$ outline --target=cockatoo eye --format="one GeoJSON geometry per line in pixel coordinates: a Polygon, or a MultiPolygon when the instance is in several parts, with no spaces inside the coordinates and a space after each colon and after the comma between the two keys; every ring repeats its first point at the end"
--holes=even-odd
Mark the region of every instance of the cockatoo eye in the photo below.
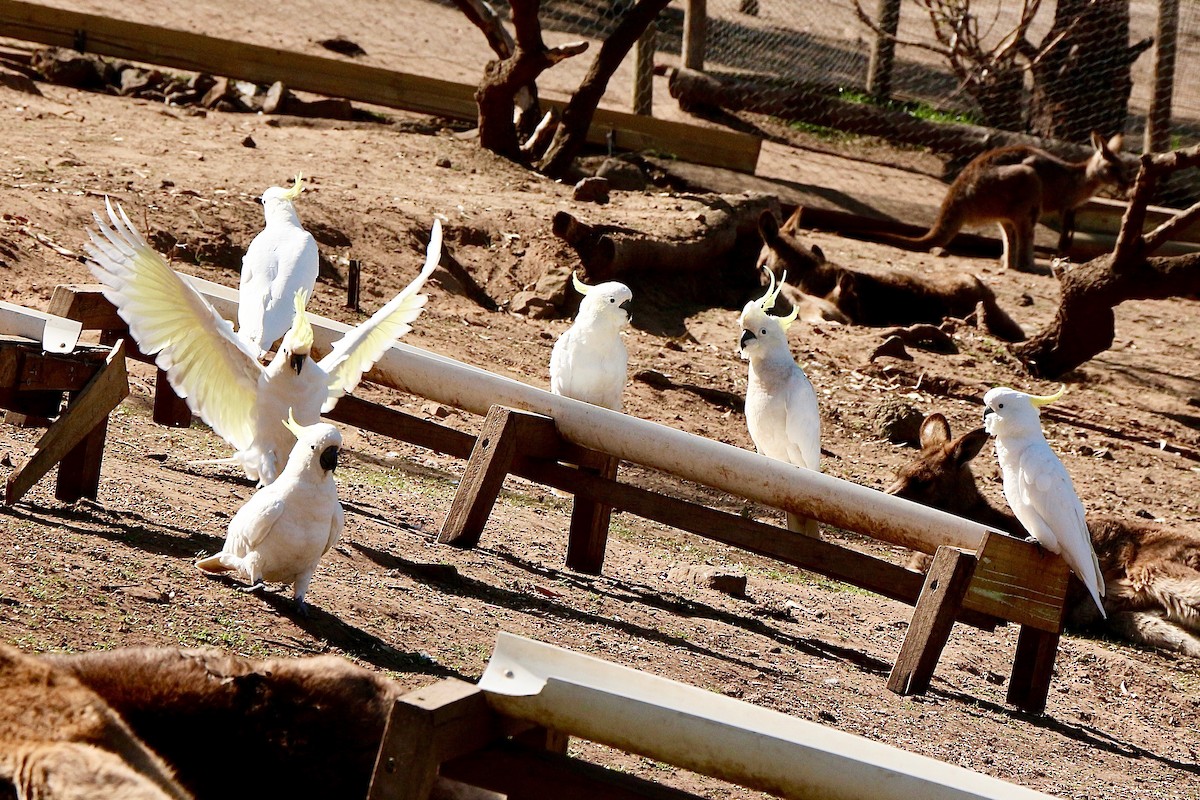
{"type": "Polygon", "coordinates": [[[616,302],[616,301],[615,297],[610,297],[610,304],[612,304],[616,302]]]}
{"type": "Polygon", "coordinates": [[[768,331],[767,330],[766,328],[762,328],[760,332],[761,335],[766,335],[768,331]]]}
{"type": "Polygon", "coordinates": [[[1002,409],[1004,408],[1004,404],[1003,403],[999,403],[997,407],[998,409],[1002,409]]]}

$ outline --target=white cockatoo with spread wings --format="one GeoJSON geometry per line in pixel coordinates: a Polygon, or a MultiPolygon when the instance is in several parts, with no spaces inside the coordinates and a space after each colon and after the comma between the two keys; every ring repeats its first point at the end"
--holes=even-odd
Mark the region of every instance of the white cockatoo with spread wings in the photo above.
{"type": "Polygon", "coordinates": [[[243,258],[240,285],[241,302],[238,309],[238,334],[260,358],[290,329],[293,317],[293,300],[300,289],[311,296],[319,272],[319,255],[316,240],[303,226],[294,205],[304,189],[303,176],[297,175],[291,188],[270,187],[260,196],[266,225],[252,241],[243,258]]]}
{"type": "Polygon", "coordinates": [[[984,422],[986,431],[994,437],[996,453],[1003,479],[1003,493],[1015,517],[1042,547],[1062,556],[1088,590],[1102,614],[1106,617],[1102,600],[1105,590],[1105,582],[1090,536],[1083,507],[1065,467],[1049,446],[1041,427],[1039,408],[1060,398],[1066,386],[1057,393],[1049,396],[1032,395],[1005,387],[993,388],[984,394],[984,422]]]}
{"type": "Polygon", "coordinates": [[[344,511],[338,499],[334,474],[342,442],[342,434],[332,425],[321,422],[306,426],[299,425],[290,417],[283,422],[296,440],[277,480],[255,492],[230,521],[222,551],[195,562],[198,569],[211,574],[233,572],[249,584],[248,589],[259,589],[264,581],[292,584],[296,607],[305,612],[304,598],[311,579],[321,559],[338,541],[344,526],[344,511]]]}
{"type": "Polygon", "coordinates": [[[435,219],[423,269],[411,283],[371,317],[345,334],[319,362],[310,357],[314,334],[304,308],[306,296],[302,289],[294,295],[292,323],[272,361],[264,367],[255,353],[208,301],[137,233],[122,209],[105,199],[109,223],[94,213],[99,232],[90,230],[89,268],[104,287],[104,295],[113,303],[143,353],[153,356],[176,392],[190,408],[237,451],[228,461],[240,464],[248,476],[265,486],[275,480],[293,446],[294,435],[282,422],[291,408],[300,425],[312,425],[358,382],[399,336],[406,334],[427,303],[427,296],[418,293],[441,259],[441,223],[435,219]]]}
{"type": "MultiPolygon", "coordinates": [[[[811,382],[793,356],[789,344],[787,331],[798,315],[798,307],[785,317],[775,317],[768,313],[774,306],[782,287],[782,279],[777,288],[773,272],[767,270],[771,282],[764,296],[745,305],[740,317],[741,333],[738,345],[742,358],[749,361],[745,413],[750,436],[760,454],[815,471],[820,471],[820,418],[816,395],[811,382]]],[[[788,512],[788,529],[812,536],[818,536],[818,522],[788,512]]]]}

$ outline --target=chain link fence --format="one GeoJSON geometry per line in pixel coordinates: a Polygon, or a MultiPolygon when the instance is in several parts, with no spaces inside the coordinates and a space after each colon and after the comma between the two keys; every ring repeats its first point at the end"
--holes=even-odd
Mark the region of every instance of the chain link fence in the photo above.
{"type": "MultiPolygon", "coordinates": [[[[659,17],[653,43],[660,61],[684,64],[737,91],[719,96],[718,102],[734,97],[742,112],[823,130],[876,136],[908,146],[926,146],[946,161],[950,174],[991,142],[1013,141],[992,131],[1036,136],[1065,157],[1080,158],[1093,128],[1106,137],[1123,131],[1126,151],[1170,150],[1200,142],[1200,93],[1195,89],[1200,65],[1200,4],[1173,0],[828,0],[818,3],[781,0],[676,0],[659,17]],[[706,22],[703,37],[689,39],[685,17],[688,6],[706,22]]],[[[603,41],[633,0],[544,0],[540,11],[543,27],[603,41]]],[[[1185,207],[1200,198],[1200,174],[1194,170],[1175,176],[1155,200],[1162,205],[1185,207]]],[[[634,72],[631,91],[634,106],[648,76],[634,72]]]]}

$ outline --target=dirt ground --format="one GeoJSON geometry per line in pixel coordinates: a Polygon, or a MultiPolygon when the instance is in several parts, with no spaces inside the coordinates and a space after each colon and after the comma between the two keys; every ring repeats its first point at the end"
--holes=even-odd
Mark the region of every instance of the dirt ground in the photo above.
{"type": "MultiPolygon", "coordinates": [[[[288,594],[248,595],[193,568],[195,556],[219,550],[229,519],[254,488],[227,468],[187,463],[229,453],[205,425],[167,429],[150,421],[152,370],[132,363],[132,395],[112,416],[99,498],[67,506],[54,500],[49,476],[17,505],[0,510],[0,638],[30,652],[81,651],[135,645],[215,646],[253,657],[335,652],[414,688],[446,676],[477,679],[499,630],[533,637],[881,741],[1062,797],[1194,798],[1200,789],[1200,683],[1195,662],[1105,639],[1064,636],[1045,716],[1017,713],[1003,699],[1017,631],[956,628],[927,696],[903,698],[886,691],[886,676],[908,626],[910,607],[625,514],[615,514],[603,576],[585,576],[562,567],[570,504],[542,487],[510,478],[477,550],[461,551],[435,543],[463,463],[348,427],[338,486],[348,516],[345,537],[320,566],[310,589],[311,617],[295,614],[288,594]],[[748,595],[734,597],[697,585],[677,569],[708,564],[746,573],[748,595]]],[[[495,158],[432,119],[387,112],[387,123],[348,123],[217,113],[198,115],[152,103],[43,85],[40,98],[0,87],[0,298],[44,310],[56,284],[91,282],[79,254],[92,213],[112,194],[185,272],[236,286],[241,253],[262,224],[255,196],[301,171],[312,181],[298,209],[331,261],[309,309],[350,323],[364,318],[416,275],[431,219],[443,217],[448,247],[492,297],[505,304],[552,265],[574,267],[574,254],[549,232],[552,213],[566,207],[589,220],[660,232],[700,213],[701,199],[664,191],[615,193],[609,205],[579,207],[569,188],[495,158]],[[364,263],[362,313],[345,309],[345,256],[364,263]]],[[[1067,376],[1068,395],[1045,414],[1048,439],[1068,467],[1086,507],[1196,530],[1200,514],[1200,383],[1196,301],[1180,299],[1121,306],[1115,347],[1067,376]]],[[[915,451],[880,439],[873,418],[886,401],[945,413],[957,432],[978,425],[982,392],[1001,383],[1045,394],[1058,385],[1028,379],[995,339],[961,328],[958,356],[913,351],[915,363],[868,357],[882,339],[880,330],[798,322],[790,331],[793,350],[819,392],[827,473],[880,489],[915,451]]],[[[698,304],[676,286],[641,283],[636,291],[629,371],[656,370],[679,382],[743,393],[747,368],[736,352],[737,309],[698,304]]],[[[546,388],[550,346],[569,323],[482,310],[439,271],[429,289],[431,300],[406,342],[546,388]]],[[[1052,317],[1057,287],[1050,276],[1007,273],[987,259],[935,258],[815,232],[807,237],[840,263],[867,268],[895,266],[936,274],[965,269],[981,276],[1028,332],[1052,317]]],[[[742,414],[685,393],[630,380],[627,413],[751,449],[742,414]]],[[[827,163],[815,188],[846,195],[910,186],[914,204],[937,205],[936,180],[775,145],[769,163],[827,163]]],[[[714,797],[750,797],[754,794],[578,742],[572,751],[714,797]]],[[[779,512],[631,467],[628,480],[766,520],[781,522],[779,512]]],[[[480,419],[375,386],[356,394],[473,432],[480,419]]],[[[2,464],[20,463],[40,431],[0,426],[2,464]]],[[[825,537],[899,561],[903,552],[865,537],[827,529],[825,537]]],[[[978,469],[989,498],[1002,502],[989,448],[978,469]]]]}

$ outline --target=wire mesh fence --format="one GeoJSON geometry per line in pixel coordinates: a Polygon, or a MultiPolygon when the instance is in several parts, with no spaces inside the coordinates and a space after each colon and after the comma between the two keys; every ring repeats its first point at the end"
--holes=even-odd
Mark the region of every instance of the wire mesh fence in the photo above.
{"type": "MultiPolygon", "coordinates": [[[[765,114],[784,122],[880,137],[908,145],[925,145],[947,161],[951,172],[988,144],[1014,141],[995,131],[1036,136],[1066,157],[1082,156],[1091,131],[1125,134],[1127,151],[1172,149],[1200,142],[1200,93],[1196,90],[1200,59],[1200,4],[1168,0],[833,0],[805,3],[783,0],[675,0],[658,18],[652,42],[660,60],[684,62],[737,91],[717,96],[716,102],[734,102],[743,112],[765,114]],[[689,42],[684,17],[688,6],[706,22],[703,37],[689,42]]],[[[633,0],[546,0],[541,7],[542,26],[603,41],[633,0]]],[[[1155,202],[1180,208],[1200,199],[1200,173],[1188,170],[1163,187],[1155,202]]]]}

